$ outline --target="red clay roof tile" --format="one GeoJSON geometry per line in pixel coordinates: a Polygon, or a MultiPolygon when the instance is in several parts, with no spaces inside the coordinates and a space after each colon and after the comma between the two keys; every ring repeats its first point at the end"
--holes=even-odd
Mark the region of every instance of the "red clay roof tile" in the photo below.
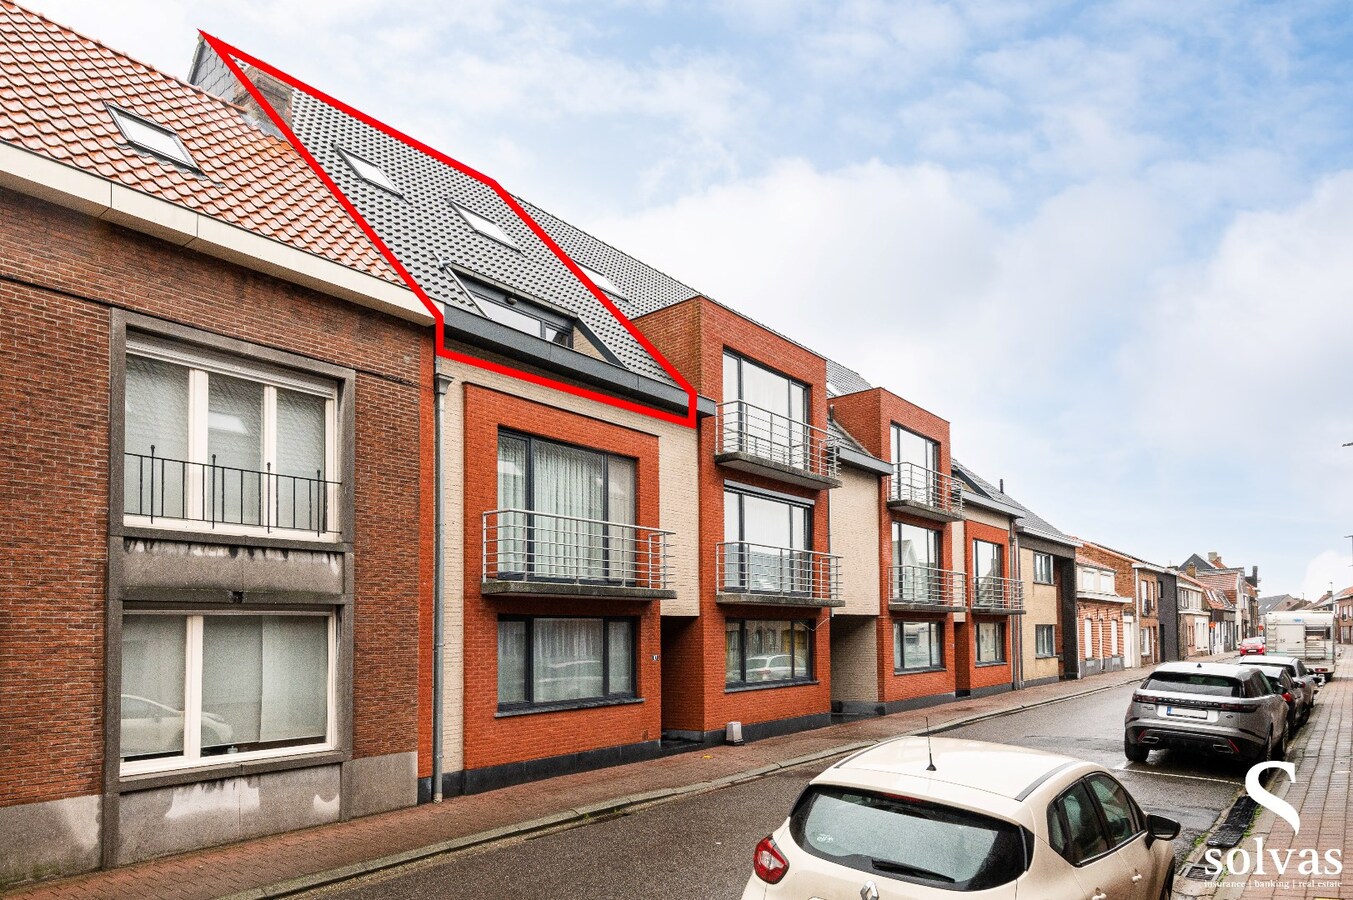
{"type": "Polygon", "coordinates": [[[0,140],[397,284],[402,281],[289,144],[250,125],[239,109],[186,83],[140,63],[5,0],[0,0],[0,140]],[[201,172],[167,163],[126,143],[107,109],[107,102],[175,131],[201,172]]]}

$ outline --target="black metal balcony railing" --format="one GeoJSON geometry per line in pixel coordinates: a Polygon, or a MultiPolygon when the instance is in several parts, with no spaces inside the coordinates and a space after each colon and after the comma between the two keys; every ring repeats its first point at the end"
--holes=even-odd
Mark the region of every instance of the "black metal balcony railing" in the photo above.
{"type": "Polygon", "coordinates": [[[839,556],[807,550],[768,546],[744,542],[726,542],[717,545],[716,564],[716,581],[723,592],[780,595],[832,603],[839,599],[839,556]]]}
{"type": "Polygon", "coordinates": [[[667,591],[670,577],[669,532],[630,524],[543,513],[521,509],[501,509],[483,513],[482,572],[483,581],[520,581],[608,585],[667,591]]]}
{"type": "Polygon", "coordinates": [[[955,517],[961,517],[963,512],[962,484],[955,478],[913,463],[902,462],[894,464],[889,496],[890,502],[906,502],[924,506],[955,517]]]}
{"type": "Polygon", "coordinates": [[[803,472],[819,478],[834,478],[838,468],[836,445],[827,431],[740,400],[723,402],[718,408],[718,439],[717,454],[740,453],[803,472]]]}
{"type": "Polygon", "coordinates": [[[335,530],[331,511],[338,501],[337,490],[342,483],[326,480],[318,469],[314,477],[277,474],[268,465],[263,472],[219,465],[214,454],[208,464],[156,456],[152,445],[150,454],[125,453],[124,473],[124,515],[146,519],[151,523],[164,520],[207,523],[211,528],[237,526],[263,529],[326,534],[335,530]]]}
{"type": "Polygon", "coordinates": [[[891,584],[890,603],[961,608],[965,605],[965,575],[961,572],[926,566],[905,565],[891,567],[891,584]]]}
{"type": "Polygon", "coordinates": [[[1023,609],[1023,585],[1017,580],[994,576],[977,576],[971,580],[972,587],[971,598],[973,608],[979,610],[984,608],[1000,611],[1013,611],[1023,609]]]}

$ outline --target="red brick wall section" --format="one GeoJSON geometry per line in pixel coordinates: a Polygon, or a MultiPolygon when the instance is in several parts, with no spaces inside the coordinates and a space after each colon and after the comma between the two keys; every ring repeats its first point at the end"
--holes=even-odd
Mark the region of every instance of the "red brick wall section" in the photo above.
{"type": "MultiPolygon", "coordinates": [[[[1099,659],[1111,656],[1110,629],[1116,627],[1118,634],[1118,656],[1123,654],[1123,608],[1122,604],[1081,601],[1077,603],[1077,613],[1078,645],[1084,644],[1084,622],[1087,617],[1093,620],[1091,647],[1092,647],[1092,658],[1099,659]]],[[[1084,647],[1080,651],[1084,659],[1084,647]]]]}
{"type": "MultiPolygon", "coordinates": [[[[716,551],[724,537],[723,488],[726,479],[814,499],[814,550],[828,551],[829,492],[806,490],[739,471],[727,471],[714,462],[716,421],[708,418],[700,424],[700,464],[698,482],[700,508],[701,616],[689,627],[669,628],[667,677],[680,680],[681,686],[668,683],[663,713],[664,728],[705,732],[721,728],[729,721],[756,723],[830,712],[829,619],[825,610],[773,606],[725,607],[716,603],[716,551]],[[729,693],[725,684],[725,624],[728,618],[797,619],[810,621],[815,627],[814,662],[818,683],[729,693]],[[687,662],[698,653],[700,665],[692,666],[687,662]]],[[[824,430],[827,422],[826,359],[705,298],[696,298],[636,320],[640,327],[703,396],[722,402],[722,355],[726,348],[809,385],[810,423],[824,430]]]]}
{"type": "Polygon", "coordinates": [[[837,421],[872,454],[881,459],[891,462],[891,427],[894,423],[939,443],[939,464],[941,473],[950,474],[950,427],[949,422],[882,388],[836,397],[831,401],[837,421]]]}
{"type": "Polygon", "coordinates": [[[417,749],[419,615],[421,567],[431,539],[420,534],[420,483],[421,399],[429,390],[431,332],[40,201],[0,189],[0,425],[5,431],[0,458],[0,686],[0,805],[95,793],[101,779],[109,406],[108,368],[110,307],[119,307],[216,333],[359,369],[356,393],[354,756],[417,749]]]}
{"type": "Polygon", "coordinates": [[[659,444],[655,436],[471,384],[463,384],[465,417],[464,553],[464,653],[468,663],[465,676],[465,767],[471,769],[659,739],[661,731],[661,669],[651,658],[660,654],[660,613],[657,601],[483,598],[482,591],[482,512],[499,508],[497,488],[497,439],[501,428],[637,459],[636,516],[638,524],[655,527],[659,521],[659,444]],[[497,619],[499,615],[634,616],[638,621],[638,684],[643,703],[497,717],[497,619]]]}

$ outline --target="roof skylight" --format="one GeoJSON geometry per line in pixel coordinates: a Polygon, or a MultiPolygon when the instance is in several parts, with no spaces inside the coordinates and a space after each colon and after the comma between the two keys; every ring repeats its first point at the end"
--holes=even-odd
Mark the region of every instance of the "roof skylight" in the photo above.
{"type": "Polygon", "coordinates": [[[392,193],[402,197],[402,193],[392,180],[381,167],[342,148],[336,148],[345,161],[361,179],[367,182],[392,193]]]}
{"type": "Polygon", "coordinates": [[[588,266],[581,263],[576,263],[579,267],[595,284],[599,288],[607,293],[625,300],[625,296],[616,284],[607,276],[588,266]]]}
{"type": "Polygon", "coordinates": [[[471,229],[479,233],[515,249],[519,249],[517,245],[503,228],[494,221],[451,200],[452,206],[471,229]]]}
{"type": "Polygon", "coordinates": [[[197,165],[175,132],[158,124],[115,107],[109,106],[109,112],[124,138],[130,143],[163,159],[197,169],[197,165]]]}

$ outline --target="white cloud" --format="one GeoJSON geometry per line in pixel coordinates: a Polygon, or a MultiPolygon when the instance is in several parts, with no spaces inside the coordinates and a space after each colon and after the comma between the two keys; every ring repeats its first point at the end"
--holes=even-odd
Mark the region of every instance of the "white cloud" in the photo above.
{"type": "Polygon", "coordinates": [[[1349,555],[1347,551],[1324,550],[1307,563],[1301,585],[1301,590],[1306,599],[1314,601],[1331,589],[1338,591],[1353,584],[1353,567],[1350,566],[1349,555]]]}

